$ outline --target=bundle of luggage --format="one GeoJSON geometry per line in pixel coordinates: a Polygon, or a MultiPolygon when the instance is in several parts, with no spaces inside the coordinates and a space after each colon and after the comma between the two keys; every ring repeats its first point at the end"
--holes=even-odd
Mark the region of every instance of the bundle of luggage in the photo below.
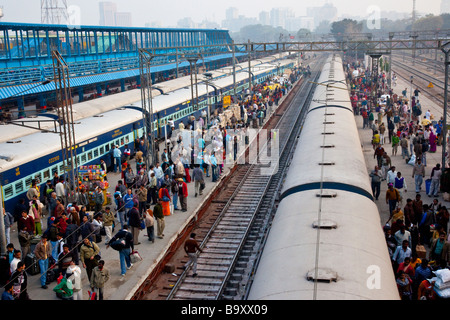
{"type": "Polygon", "coordinates": [[[436,275],[434,287],[434,290],[439,297],[444,298],[450,298],[450,270],[448,269],[442,269],[434,271],[435,276],[436,275]]]}

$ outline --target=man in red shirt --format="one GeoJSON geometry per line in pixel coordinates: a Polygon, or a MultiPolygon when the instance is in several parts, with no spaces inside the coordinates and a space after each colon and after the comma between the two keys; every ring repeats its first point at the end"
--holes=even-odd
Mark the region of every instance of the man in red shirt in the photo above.
{"type": "Polygon", "coordinates": [[[190,238],[185,242],[184,249],[187,254],[189,258],[188,262],[185,264],[184,269],[186,269],[188,265],[192,262],[193,266],[192,265],[193,277],[197,276],[196,270],[197,266],[197,255],[196,250],[198,250],[202,253],[202,249],[199,246],[197,241],[195,239],[196,234],[195,233],[191,233],[190,238]]]}

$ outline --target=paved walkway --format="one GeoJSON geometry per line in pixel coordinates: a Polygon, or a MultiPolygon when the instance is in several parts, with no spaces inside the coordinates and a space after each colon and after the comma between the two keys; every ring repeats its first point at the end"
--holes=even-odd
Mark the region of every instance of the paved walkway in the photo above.
{"type": "MultiPolygon", "coordinates": [[[[407,185],[407,191],[404,195],[404,199],[402,203],[402,208],[404,207],[408,198],[414,199],[416,194],[415,189],[414,179],[412,175],[413,166],[407,164],[402,158],[401,151],[401,147],[398,147],[398,151],[396,156],[392,156],[392,147],[387,137],[387,130],[386,131],[386,143],[382,146],[391,158],[392,165],[396,167],[396,171],[402,173],[407,185]]],[[[372,135],[372,131],[370,128],[362,129],[363,125],[362,116],[355,116],[368,171],[370,173],[377,163],[374,157],[374,151],[371,143],[372,135]]],[[[420,194],[424,204],[431,204],[434,199],[427,196],[425,190],[425,180],[430,178],[432,168],[438,163],[442,164],[442,146],[438,146],[436,153],[427,152],[427,165],[425,168],[425,175],[424,180],[420,194]]],[[[422,109],[422,120],[425,113],[429,108],[434,117],[434,120],[438,121],[443,114],[443,107],[438,105],[429,99],[421,92],[419,99],[422,109]]],[[[389,208],[385,200],[387,185],[384,180],[381,185],[381,190],[379,199],[376,203],[380,212],[380,222],[383,226],[389,218],[389,208]]],[[[404,88],[408,88],[408,94],[409,96],[410,85],[405,81],[398,79],[397,86],[393,88],[395,93],[401,96],[401,92],[404,88]]],[[[450,207],[450,203],[444,201],[442,195],[443,194],[439,194],[439,200],[441,204],[450,207]]],[[[383,120],[387,129],[387,122],[385,116],[383,120]]],[[[377,119],[377,115],[375,112],[375,119],[377,119]]]]}

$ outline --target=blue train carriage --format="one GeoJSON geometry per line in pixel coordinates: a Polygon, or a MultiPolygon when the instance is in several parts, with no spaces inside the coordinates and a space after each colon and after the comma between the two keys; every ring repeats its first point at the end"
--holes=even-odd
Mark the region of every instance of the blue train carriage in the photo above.
{"type": "MultiPolygon", "coordinates": [[[[24,197],[31,184],[32,179],[39,179],[41,186],[48,180],[52,178],[55,172],[60,176],[65,173],[62,162],[62,156],[60,148],[60,140],[58,134],[38,132],[19,136],[8,133],[9,141],[0,141],[0,178],[6,210],[12,211],[19,198],[24,197]],[[29,152],[24,155],[24,149],[29,152]]],[[[139,101],[120,108],[75,121],[75,129],[77,144],[77,157],[79,166],[99,163],[102,157],[109,167],[111,164],[111,149],[113,145],[119,145],[121,149],[127,144],[134,152],[134,139],[143,136],[142,103],[139,101]]],[[[234,85],[232,76],[228,76],[214,82],[207,90],[205,83],[198,84],[199,100],[198,110],[194,110],[191,99],[191,89],[187,87],[169,93],[156,96],[153,100],[155,118],[153,122],[154,133],[156,137],[161,138],[165,137],[165,128],[172,119],[177,127],[181,121],[186,122],[189,116],[194,115],[197,119],[203,109],[207,107],[206,93],[210,94],[211,113],[215,109],[221,107],[223,97],[233,93],[234,85]]],[[[275,74],[282,73],[287,68],[292,68],[295,62],[291,60],[283,60],[278,64],[270,63],[260,65],[257,71],[252,72],[254,84],[263,82],[275,74]]],[[[236,80],[236,88],[237,94],[241,94],[248,86],[248,73],[237,73],[236,80]]]]}
{"type": "MultiPolygon", "coordinates": [[[[117,94],[104,96],[100,99],[95,99],[81,102],[73,105],[73,115],[74,121],[86,118],[121,107],[128,106],[135,106],[140,105],[141,93],[141,89],[133,89],[117,94]]],[[[32,128],[53,130],[55,126],[53,120],[58,119],[55,111],[49,112],[37,115],[32,115],[22,120],[28,121],[25,126],[21,127],[10,125],[4,125],[0,126],[0,143],[37,132],[32,128]]],[[[159,83],[153,86],[152,94],[153,98],[163,94],[167,94],[178,89],[190,86],[190,76],[186,76],[159,83]]],[[[261,65],[273,64],[279,59],[278,54],[254,60],[251,63],[253,68],[261,69],[261,65]]],[[[219,79],[229,77],[232,73],[232,67],[225,67],[220,69],[210,71],[213,79],[219,79]]],[[[236,65],[236,70],[238,74],[248,66],[248,62],[244,62],[236,65]]],[[[210,103],[219,92],[215,91],[214,87],[210,87],[210,103]]],[[[205,79],[200,73],[198,79],[200,83],[205,79]]],[[[243,85],[240,82],[238,86],[243,85]]],[[[239,92],[242,89],[238,88],[239,92]]],[[[221,102],[214,102],[215,104],[221,102]]]]}
{"type": "MultiPolygon", "coordinates": [[[[42,187],[47,180],[51,180],[55,172],[60,176],[65,174],[62,158],[59,135],[52,133],[44,133],[40,132],[22,137],[18,140],[0,143],[0,178],[5,208],[12,213],[19,198],[26,198],[26,193],[31,185],[32,179],[38,179],[42,187]]],[[[111,165],[111,150],[114,145],[119,145],[122,150],[126,144],[133,150],[135,137],[142,135],[142,112],[127,108],[123,108],[108,112],[97,116],[82,120],[74,124],[77,142],[76,151],[79,166],[83,165],[100,164],[100,159],[104,159],[108,166],[111,165]]]]}

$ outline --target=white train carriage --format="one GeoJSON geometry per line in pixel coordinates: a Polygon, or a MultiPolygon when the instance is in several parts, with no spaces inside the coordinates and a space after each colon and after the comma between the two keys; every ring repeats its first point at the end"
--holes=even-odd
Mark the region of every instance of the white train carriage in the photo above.
{"type": "Polygon", "coordinates": [[[359,137],[350,102],[340,57],[329,57],[322,71],[319,82],[328,86],[318,84],[315,93],[281,192],[280,202],[247,299],[303,300],[397,300],[399,297],[377,207],[373,200],[371,188],[359,137]]]}

